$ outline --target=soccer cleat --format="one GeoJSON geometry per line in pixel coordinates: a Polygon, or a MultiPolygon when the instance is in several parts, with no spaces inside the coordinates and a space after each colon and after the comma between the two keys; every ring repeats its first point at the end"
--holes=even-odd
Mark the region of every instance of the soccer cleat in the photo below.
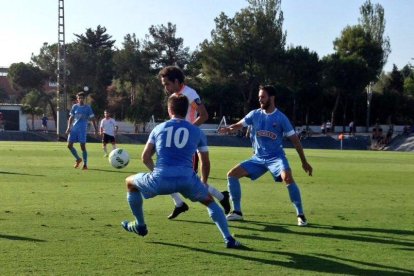
{"type": "Polygon", "coordinates": [[[83,161],[82,158],[78,158],[80,159],[76,160],[76,163],[74,164],[74,168],[78,168],[81,162],[83,161]]]}
{"type": "Polygon", "coordinates": [[[242,246],[243,245],[232,237],[230,235],[230,237],[225,240],[227,240],[226,243],[226,248],[241,248],[242,246]]]}
{"type": "Polygon", "coordinates": [[[180,207],[175,207],[173,211],[168,217],[168,219],[173,219],[175,218],[182,213],[187,211],[189,210],[189,206],[184,202],[183,203],[180,207]]]}
{"type": "Polygon", "coordinates": [[[306,218],[305,215],[302,214],[297,216],[298,226],[306,226],[308,223],[306,218]]]}
{"type": "Polygon", "coordinates": [[[82,168],[82,170],[88,170],[88,168],[86,164],[84,164],[82,168]]]}
{"type": "Polygon", "coordinates": [[[226,215],[229,214],[231,207],[230,208],[229,196],[229,192],[227,191],[223,191],[222,193],[224,197],[220,202],[220,203],[222,206],[224,210],[224,212],[226,215]]]}
{"type": "Polygon", "coordinates": [[[145,224],[143,225],[138,225],[136,221],[130,222],[126,221],[121,222],[122,227],[123,227],[126,231],[136,233],[137,235],[144,236],[148,234],[147,226],[145,224]]]}
{"type": "Polygon", "coordinates": [[[233,211],[229,213],[226,217],[227,221],[241,221],[243,220],[243,216],[241,212],[239,211],[233,211]]]}

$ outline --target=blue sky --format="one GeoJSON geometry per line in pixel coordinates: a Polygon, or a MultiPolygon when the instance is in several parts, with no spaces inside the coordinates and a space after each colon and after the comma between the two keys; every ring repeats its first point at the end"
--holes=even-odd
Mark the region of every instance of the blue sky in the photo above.
{"type": "MultiPolygon", "coordinates": [[[[193,50],[205,39],[210,39],[210,32],[215,28],[214,19],[222,12],[231,17],[238,11],[248,6],[247,0],[179,0],[173,1],[157,0],[65,0],[65,11],[66,43],[74,41],[73,33],[82,34],[88,28],[96,29],[97,24],[106,27],[108,33],[117,41],[115,45],[120,46],[124,36],[129,33],[135,33],[139,39],[143,39],[148,32],[148,28],[152,25],[165,25],[169,22],[177,25],[177,36],[182,37],[186,46],[193,50]]],[[[287,45],[304,46],[317,53],[322,57],[333,52],[332,40],[340,36],[342,30],[348,25],[354,25],[358,23],[359,7],[366,1],[362,0],[282,0],[282,8],[284,15],[284,28],[287,32],[287,45]]],[[[0,36],[0,66],[8,66],[12,63],[19,62],[29,62],[32,53],[38,54],[43,42],[57,43],[57,22],[58,0],[0,0],[0,17],[1,21],[0,36]]],[[[390,38],[392,51],[385,67],[385,71],[390,71],[394,63],[400,68],[408,63],[414,64],[414,1],[410,0],[372,0],[372,3],[379,3],[384,7],[386,20],[386,33],[390,38]]]]}

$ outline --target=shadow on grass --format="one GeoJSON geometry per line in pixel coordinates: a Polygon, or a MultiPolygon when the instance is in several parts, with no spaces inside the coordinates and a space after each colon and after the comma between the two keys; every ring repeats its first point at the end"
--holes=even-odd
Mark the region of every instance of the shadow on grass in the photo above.
{"type": "MultiPolygon", "coordinates": [[[[245,223],[249,223],[257,225],[264,227],[262,231],[267,232],[276,232],[280,233],[300,235],[334,239],[355,241],[382,244],[396,245],[403,246],[412,247],[414,246],[414,242],[408,241],[402,241],[392,237],[383,237],[362,235],[355,232],[366,232],[379,233],[399,235],[404,232],[404,235],[411,234],[412,236],[413,231],[398,230],[388,229],[381,229],[361,227],[362,228],[354,227],[334,226],[330,226],[314,224],[309,225],[305,228],[315,229],[319,229],[329,231],[329,233],[321,233],[297,232],[290,229],[293,225],[282,225],[272,224],[255,221],[245,221],[245,223]],[[335,233],[335,231],[349,231],[354,233],[348,234],[335,233]]],[[[243,228],[243,226],[235,225],[230,226],[235,227],[243,228]]]]}
{"type": "Polygon", "coordinates": [[[23,241],[40,242],[47,242],[44,240],[36,239],[24,237],[11,235],[0,234],[0,239],[5,239],[19,241],[23,241]]]}
{"type": "Polygon", "coordinates": [[[47,175],[38,175],[34,174],[18,173],[14,172],[0,171],[0,174],[4,174],[19,175],[34,176],[43,176],[43,177],[47,175]]]}
{"type": "Polygon", "coordinates": [[[119,172],[121,173],[130,175],[138,173],[135,171],[130,171],[120,170],[106,169],[102,169],[88,168],[88,171],[92,171],[107,172],[113,173],[114,172],[119,172]]]}
{"type": "MultiPolygon", "coordinates": [[[[314,237],[331,239],[355,241],[369,243],[405,246],[410,248],[414,247],[414,242],[397,240],[395,237],[382,237],[362,235],[356,232],[360,231],[362,232],[366,232],[372,229],[374,233],[382,232],[388,234],[396,234],[400,235],[401,232],[412,233],[412,231],[394,230],[388,229],[363,228],[351,227],[349,228],[341,226],[330,226],[313,224],[309,225],[305,228],[299,228],[298,226],[279,224],[274,224],[256,221],[250,221],[246,220],[229,223],[229,227],[255,232],[272,232],[286,234],[290,234],[314,237]],[[325,231],[323,232],[316,233],[314,232],[304,232],[303,229],[320,229],[325,231]],[[355,233],[349,234],[335,233],[335,231],[351,231],[355,233]],[[293,229],[298,229],[299,231],[291,230],[293,229]],[[257,226],[262,227],[258,230],[257,226]]],[[[184,222],[206,224],[210,224],[210,222],[178,220],[184,222]]],[[[258,239],[254,236],[246,236],[247,238],[258,239]]]]}
{"type": "Polygon", "coordinates": [[[414,271],[387,266],[380,265],[372,263],[360,262],[348,259],[335,257],[328,255],[307,255],[278,251],[262,251],[252,249],[248,250],[248,256],[243,255],[243,251],[231,249],[225,252],[192,247],[180,244],[176,244],[163,242],[149,242],[151,243],[160,245],[180,248],[203,253],[235,258],[251,262],[255,262],[268,265],[277,266],[290,269],[297,269],[297,270],[321,273],[337,273],[349,275],[406,275],[414,273],[414,271]],[[349,262],[361,265],[373,267],[371,269],[363,269],[342,262],[349,262]],[[269,254],[269,259],[255,257],[254,254],[256,252],[261,254],[265,253],[269,254]],[[277,256],[290,258],[286,261],[276,260],[277,256]]]}

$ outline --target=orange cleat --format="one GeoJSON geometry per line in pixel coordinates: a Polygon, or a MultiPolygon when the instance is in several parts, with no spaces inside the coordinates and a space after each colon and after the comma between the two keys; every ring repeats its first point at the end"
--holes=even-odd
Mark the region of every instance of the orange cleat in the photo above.
{"type": "Polygon", "coordinates": [[[78,168],[81,162],[83,161],[82,158],[78,158],[80,159],[76,160],[76,163],[74,164],[74,168],[78,168]]]}

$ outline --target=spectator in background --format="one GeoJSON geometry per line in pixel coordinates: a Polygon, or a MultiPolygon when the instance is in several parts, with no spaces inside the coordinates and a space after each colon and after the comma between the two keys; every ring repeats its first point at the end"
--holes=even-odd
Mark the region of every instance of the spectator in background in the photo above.
{"type": "Polygon", "coordinates": [[[385,142],[386,145],[388,145],[391,141],[393,134],[394,129],[393,125],[390,125],[386,135],[385,142]]]}
{"type": "Polygon", "coordinates": [[[327,134],[331,132],[331,128],[332,126],[330,121],[327,121],[326,124],[326,132],[327,134]]]}
{"type": "Polygon", "coordinates": [[[321,132],[322,134],[326,134],[326,126],[325,122],[322,122],[321,127],[321,132]]]}
{"type": "Polygon", "coordinates": [[[47,128],[48,118],[44,113],[41,120],[42,122],[42,129],[46,134],[48,131],[48,126],[47,128]]]}
{"type": "Polygon", "coordinates": [[[351,121],[349,124],[349,134],[350,136],[354,136],[355,134],[355,130],[354,121],[351,121]]]}
{"type": "Polygon", "coordinates": [[[405,125],[403,129],[403,134],[405,135],[409,135],[410,131],[410,126],[406,125],[405,125]]]}

